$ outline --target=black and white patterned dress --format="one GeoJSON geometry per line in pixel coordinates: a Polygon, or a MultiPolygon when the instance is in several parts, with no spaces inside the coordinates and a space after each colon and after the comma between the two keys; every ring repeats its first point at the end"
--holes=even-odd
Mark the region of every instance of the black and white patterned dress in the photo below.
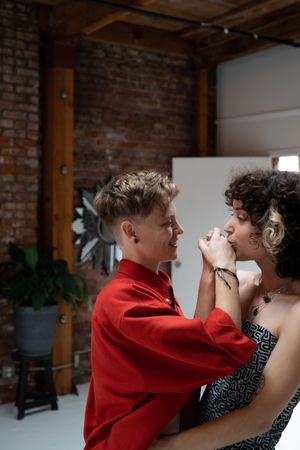
{"type": "MultiPolygon", "coordinates": [[[[277,338],[262,326],[244,319],[242,326],[243,333],[253,340],[257,343],[257,348],[249,364],[243,365],[231,375],[223,378],[214,382],[208,386],[200,402],[198,424],[203,423],[214,419],[250,403],[256,391],[261,375],[271,353],[277,342],[277,338]]],[[[300,400],[300,387],[292,399],[287,406],[274,422],[270,431],[254,438],[243,441],[223,448],[223,450],[232,450],[236,449],[249,450],[270,450],[274,449],[290,419],[294,408],[300,400]]]]}

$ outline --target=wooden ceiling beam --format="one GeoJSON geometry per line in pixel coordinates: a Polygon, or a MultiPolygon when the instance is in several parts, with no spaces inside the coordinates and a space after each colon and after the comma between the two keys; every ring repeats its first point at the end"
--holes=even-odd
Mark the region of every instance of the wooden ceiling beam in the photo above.
{"type": "Polygon", "coordinates": [[[175,54],[186,57],[193,57],[195,54],[195,45],[193,41],[180,39],[172,33],[165,31],[147,27],[138,26],[127,23],[113,23],[109,27],[101,29],[89,36],[90,40],[115,44],[143,50],[175,54]]]}
{"type": "MultiPolygon", "coordinates": [[[[229,13],[225,13],[215,17],[211,20],[207,20],[206,22],[226,27],[238,27],[247,22],[258,19],[263,15],[269,14],[278,10],[281,10],[299,2],[296,0],[285,0],[284,5],[282,0],[266,0],[262,2],[260,0],[256,0],[249,3],[245,6],[235,8],[233,12],[229,13]]],[[[201,37],[202,38],[216,33],[214,30],[205,28],[201,29],[190,28],[186,28],[179,35],[183,38],[201,37]]]]}
{"type": "MultiPolygon", "coordinates": [[[[119,21],[125,19],[131,13],[124,11],[116,11],[112,13],[111,13],[104,17],[91,23],[80,30],[80,32],[84,34],[89,35],[117,21],[119,21]]],[[[153,0],[139,0],[129,4],[131,5],[129,6],[140,7],[145,7],[149,5],[155,1],[153,0]]]]}
{"type": "MultiPolygon", "coordinates": [[[[111,43],[151,51],[158,51],[186,56],[195,56],[195,47],[202,65],[205,60],[215,64],[278,44],[283,40],[289,40],[288,36],[300,37],[299,27],[300,7],[300,2],[293,0],[267,0],[263,2],[257,0],[248,2],[246,7],[231,8],[232,13],[215,15],[211,21],[217,25],[216,29],[193,29],[193,34],[182,32],[181,22],[175,22],[176,29],[162,19],[156,20],[150,16],[140,16],[138,12],[134,14],[127,10],[112,11],[109,7],[103,7],[87,0],[57,0],[51,0],[56,6],[51,8],[42,7],[50,13],[46,29],[52,37],[64,38],[75,35],[84,35],[92,40],[111,43]],[[279,42],[251,38],[253,33],[277,38],[279,42]],[[229,34],[223,34],[223,25],[229,28],[229,34]],[[237,34],[230,34],[230,28],[235,28],[237,34]],[[223,23],[219,30],[216,22],[223,23]],[[241,35],[238,34],[241,27],[241,35]],[[246,35],[251,32],[251,36],[246,35]]],[[[161,3],[157,0],[127,0],[122,4],[131,6],[142,11],[146,8],[153,3],[156,10],[161,3]]],[[[212,17],[212,11],[208,3],[207,9],[201,9],[202,16],[212,17]]],[[[226,6],[227,12],[231,6],[226,6]]]]}
{"type": "MultiPolygon", "coordinates": [[[[69,36],[73,34],[83,34],[88,35],[92,34],[98,30],[112,24],[117,21],[123,20],[131,13],[124,11],[116,11],[112,12],[107,8],[99,6],[85,0],[78,0],[75,2],[72,0],[65,0],[53,8],[53,16],[52,35],[58,37],[69,36]]],[[[155,0],[136,0],[129,5],[131,6],[143,8],[151,4],[155,0]]]]}

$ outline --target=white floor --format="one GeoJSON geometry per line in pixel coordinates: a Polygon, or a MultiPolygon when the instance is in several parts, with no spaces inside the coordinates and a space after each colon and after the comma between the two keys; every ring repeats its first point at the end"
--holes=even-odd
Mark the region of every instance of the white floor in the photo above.
{"type": "MultiPolygon", "coordinates": [[[[73,394],[59,397],[59,407],[58,411],[47,410],[33,414],[27,415],[20,421],[16,419],[16,407],[12,404],[0,405],[0,446],[1,450],[83,450],[84,444],[82,435],[84,411],[88,384],[77,385],[79,396],[73,394]]],[[[275,450],[299,450],[300,404],[296,408],[292,418],[279,443],[275,450]]]]}
{"type": "Polygon", "coordinates": [[[88,388],[88,384],[77,385],[79,395],[72,394],[59,397],[57,411],[48,410],[42,411],[32,414],[26,414],[22,420],[16,420],[17,408],[12,404],[0,405],[0,450],[83,450],[84,444],[82,433],[85,403],[88,388]]]}

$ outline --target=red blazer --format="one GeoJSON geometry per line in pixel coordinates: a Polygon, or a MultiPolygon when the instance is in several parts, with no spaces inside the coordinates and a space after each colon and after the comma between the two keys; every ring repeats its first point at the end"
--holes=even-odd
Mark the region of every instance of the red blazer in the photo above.
{"type": "Polygon", "coordinates": [[[111,282],[102,290],[97,299],[93,314],[92,325],[92,375],[86,408],[84,434],[86,443],[85,450],[146,450],[160,432],[188,401],[194,389],[232,372],[242,363],[247,363],[255,349],[255,344],[240,332],[229,316],[220,309],[215,308],[204,324],[199,318],[192,319],[184,318],[179,305],[173,294],[170,280],[167,274],[161,271],[158,275],[142,266],[127,260],[122,260],[118,272],[111,282]]]}

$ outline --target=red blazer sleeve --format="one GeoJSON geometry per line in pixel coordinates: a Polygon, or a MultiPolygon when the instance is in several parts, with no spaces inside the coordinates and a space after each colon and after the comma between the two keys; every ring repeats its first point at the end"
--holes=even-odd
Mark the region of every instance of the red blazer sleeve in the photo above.
{"type": "Polygon", "coordinates": [[[125,312],[120,321],[120,330],[122,334],[132,341],[137,344],[140,368],[143,372],[147,389],[151,392],[186,392],[224,376],[236,370],[241,363],[247,363],[256,348],[255,343],[244,335],[235,325],[231,318],[220,309],[215,308],[204,323],[199,318],[189,319],[176,315],[166,315],[166,308],[155,308],[147,306],[135,306],[125,312]]]}

